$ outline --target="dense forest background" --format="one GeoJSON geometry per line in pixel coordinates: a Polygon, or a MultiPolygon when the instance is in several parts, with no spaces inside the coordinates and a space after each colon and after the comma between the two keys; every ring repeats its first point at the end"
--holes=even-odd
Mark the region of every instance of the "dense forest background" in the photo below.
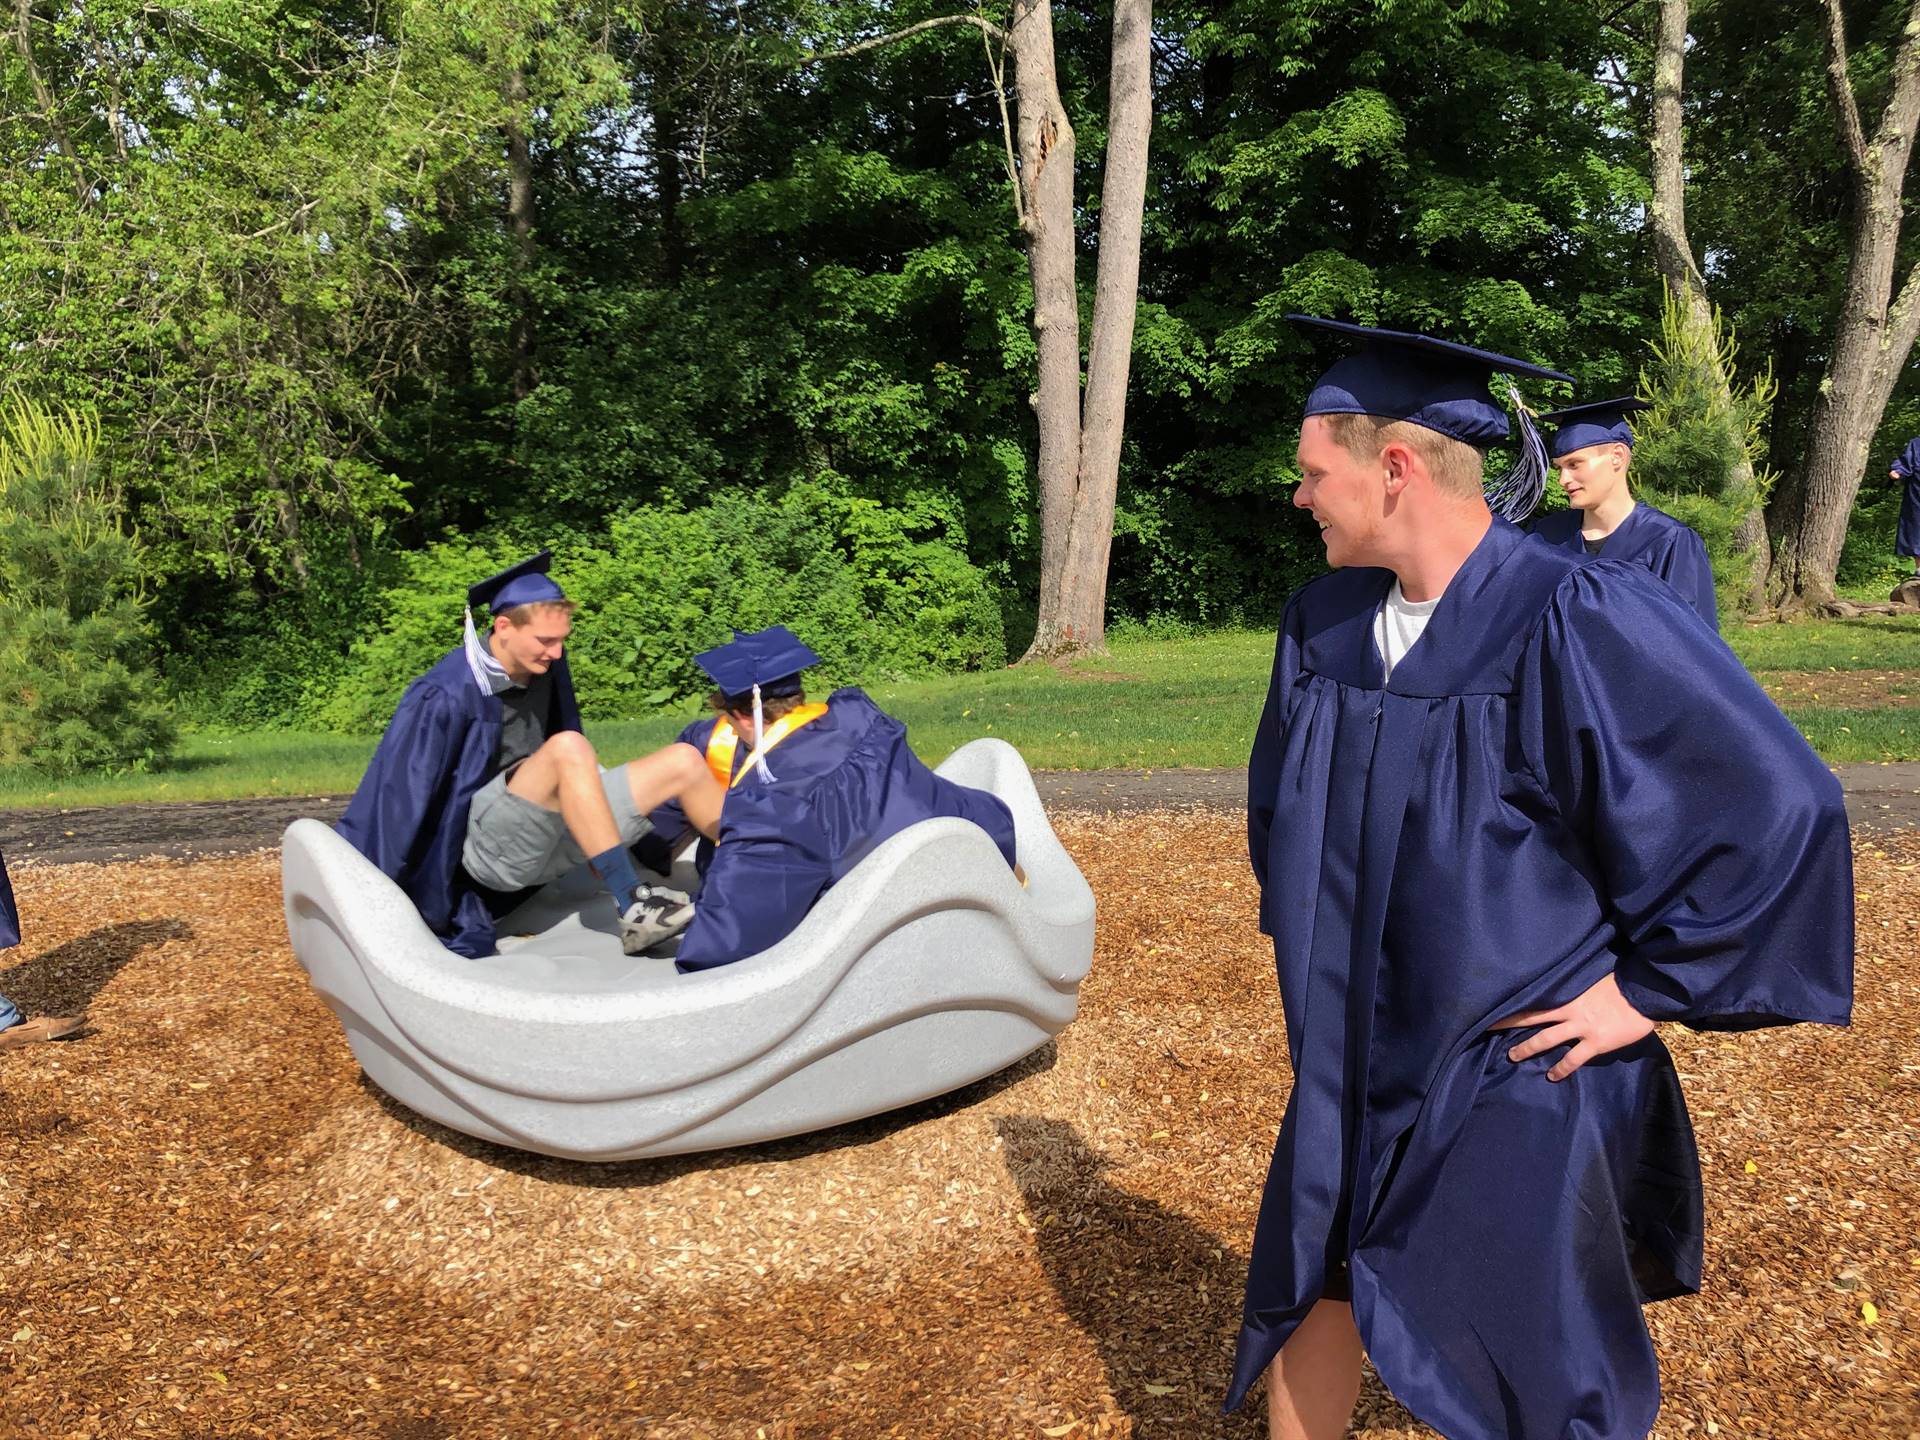
{"type": "MultiPolygon", "coordinates": [[[[17,0],[0,60],[0,330],[8,394],[98,417],[94,470],[137,528],[164,682],[190,720],[376,729],[419,659],[456,641],[463,586],[542,544],[586,610],[575,662],[594,707],[626,712],[669,703],[697,688],[686,657],[736,626],[792,622],[846,675],[998,665],[1032,633],[1037,554],[1032,294],[1015,214],[993,50],[973,28],[946,27],[832,60],[817,55],[951,10],[922,0],[399,1],[386,4],[17,0]]],[[[1117,625],[1167,630],[1265,622],[1322,561],[1309,527],[1287,504],[1299,402],[1321,356],[1280,317],[1294,309],[1437,332],[1571,371],[1582,397],[1633,392],[1661,334],[1662,291],[1648,238],[1651,0],[1161,0],[1153,24],[1154,131],[1109,601],[1117,625]]],[[[1764,464],[1785,474],[1803,449],[1845,283],[1850,185],[1827,89],[1820,9],[1705,0],[1693,7],[1685,96],[1688,224],[1712,293],[1739,341],[1741,380],[1778,382],[1760,431],[1764,464]]],[[[1053,6],[1061,91],[1077,132],[1082,255],[1098,253],[1110,6],[1063,0],[1053,6]]],[[[1920,425],[1920,388],[1900,384],[1869,456],[1839,581],[1881,587],[1893,573],[1891,456],[1920,425]]],[[[1908,6],[1849,4],[1855,84],[1872,101],[1908,6]]]]}

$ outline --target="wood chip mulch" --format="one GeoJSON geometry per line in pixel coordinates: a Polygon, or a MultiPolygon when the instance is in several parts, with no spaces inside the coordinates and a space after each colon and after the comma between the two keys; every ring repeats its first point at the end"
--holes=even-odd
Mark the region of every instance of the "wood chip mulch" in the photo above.
{"type": "MultiPolygon", "coordinates": [[[[32,1011],[90,1010],[87,1038],[0,1054],[0,1436],[532,1437],[1254,1437],[1260,1405],[1220,1417],[1249,1235],[1288,1080],[1270,952],[1256,932],[1239,819],[1190,814],[1067,819],[1060,827],[1101,900],[1099,950],[1078,1021],[1041,1055],[955,1097],[827,1134],[741,1151],[604,1168],[544,1160],[469,1140],[412,1117],[369,1088],[285,945],[275,857],[19,869],[28,944],[0,958],[0,988],[32,1011]]],[[[1710,1229],[1706,1294],[1650,1309],[1669,1393],[1657,1436],[1920,1437],[1920,833],[1861,842],[1858,1013],[1851,1031],[1799,1027],[1732,1037],[1670,1034],[1692,1099],[1706,1166],[1710,1229]]],[[[1355,1433],[1370,1440],[1427,1436],[1369,1379],[1355,1433]]]]}

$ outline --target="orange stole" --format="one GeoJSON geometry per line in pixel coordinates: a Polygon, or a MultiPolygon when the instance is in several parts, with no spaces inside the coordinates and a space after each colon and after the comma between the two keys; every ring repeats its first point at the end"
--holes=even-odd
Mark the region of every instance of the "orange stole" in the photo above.
{"type": "Polygon", "coordinates": [[[797,707],[767,726],[763,744],[749,756],[748,764],[736,776],[732,771],[741,737],[726,716],[718,717],[705,751],[706,764],[716,780],[725,787],[730,788],[744,778],[752,767],[754,756],[766,754],[793,733],[828,713],[827,703],[813,703],[797,707]]]}

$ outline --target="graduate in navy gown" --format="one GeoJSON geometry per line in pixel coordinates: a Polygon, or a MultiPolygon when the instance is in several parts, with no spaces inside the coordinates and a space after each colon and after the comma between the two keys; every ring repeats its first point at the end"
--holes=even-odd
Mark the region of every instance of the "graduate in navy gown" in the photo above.
{"type": "MultiPolygon", "coordinates": [[[[84,1019],[75,1017],[40,1016],[29,1020],[4,994],[0,994],[0,1050],[46,1040],[60,1039],[79,1031],[84,1025],[84,1019]]],[[[21,938],[18,913],[4,860],[0,854],[0,951],[18,945],[21,938]]]]}
{"type": "Polygon", "coordinates": [[[1652,407],[1637,398],[1625,397],[1564,408],[1540,417],[1557,425],[1549,449],[1570,502],[1569,509],[1537,517],[1528,528],[1543,540],[1573,551],[1640,563],[1673,587],[1709,627],[1717,629],[1717,606],[1712,569],[1703,540],[1689,525],[1632,496],[1629,479],[1633,434],[1626,415],[1652,407]]]}
{"type": "Polygon", "coordinates": [[[1891,477],[1904,482],[1904,491],[1898,516],[1895,544],[1896,555],[1914,559],[1916,574],[1920,574],[1920,436],[1909,441],[1890,471],[1891,477]]]}
{"type": "Polygon", "coordinates": [[[1342,1436],[1366,1351],[1385,1385],[1422,1421],[1455,1440],[1641,1440],[1653,1424],[1661,1392],[1641,1303],[1695,1291],[1701,1280],[1703,1203],[1698,1161],[1679,1081],[1654,1022],[1730,1031],[1797,1021],[1845,1024],[1851,1005],[1852,889],[1848,827],[1837,782],[1717,637],[1644,566],[1546,547],[1491,514],[1480,493],[1481,449],[1507,435],[1507,417],[1486,391],[1488,370],[1544,374],[1503,357],[1394,333],[1342,326],[1361,340],[1310,392],[1300,433],[1297,505],[1312,512],[1334,568],[1290,598],[1249,766],[1249,839],[1262,925],[1275,947],[1293,1084],[1259,1214],[1228,1406],[1237,1406],[1270,1363],[1269,1410],[1275,1440],[1342,1436]]]}
{"type": "Polygon", "coordinates": [[[908,747],[905,727],[856,688],[836,689],[824,702],[808,703],[799,673],[820,658],[782,625],[734,639],[695,658],[717,686],[714,717],[689,725],[680,738],[703,754],[713,774],[728,784],[718,837],[698,899],[695,917],[680,943],[676,963],[684,973],[730,964],[774,946],[797,926],[818,899],[882,842],[919,821],[943,815],[972,821],[986,831],[1010,866],[1016,862],[1012,813],[998,797],[935,775],[908,747]]]}
{"type": "Polygon", "coordinates": [[[648,811],[673,798],[709,833],[717,823],[722,792],[695,751],[676,745],[621,766],[603,768],[585,736],[563,648],[572,628],[572,604],[548,574],[551,554],[545,551],[470,588],[465,639],[407,689],[337,830],[406,892],[430,928],[455,952],[472,958],[494,953],[495,921],[529,891],[588,861],[608,889],[626,948],[634,954],[685,927],[693,912],[685,894],[642,882],[631,848],[649,833],[648,811]],[[485,638],[473,626],[473,605],[492,611],[485,638]]]}

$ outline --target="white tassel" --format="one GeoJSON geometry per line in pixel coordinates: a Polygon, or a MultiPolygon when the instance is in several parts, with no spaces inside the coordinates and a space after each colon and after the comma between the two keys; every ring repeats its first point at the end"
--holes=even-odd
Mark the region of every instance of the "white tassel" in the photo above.
{"type": "Polygon", "coordinates": [[[764,778],[771,783],[775,778],[765,757],[761,752],[765,742],[765,731],[763,713],[761,686],[756,682],[752,688],[753,714],[755,730],[754,752],[749,758],[749,765],[757,758],[764,778]]]}
{"type": "Polygon", "coordinates": [[[1497,481],[1486,487],[1486,500],[1494,514],[1515,524],[1524,522],[1539,505],[1544,494],[1547,475],[1552,466],[1543,440],[1516,388],[1509,386],[1508,392],[1517,413],[1518,429],[1518,455],[1513,465],[1497,481]]]}

